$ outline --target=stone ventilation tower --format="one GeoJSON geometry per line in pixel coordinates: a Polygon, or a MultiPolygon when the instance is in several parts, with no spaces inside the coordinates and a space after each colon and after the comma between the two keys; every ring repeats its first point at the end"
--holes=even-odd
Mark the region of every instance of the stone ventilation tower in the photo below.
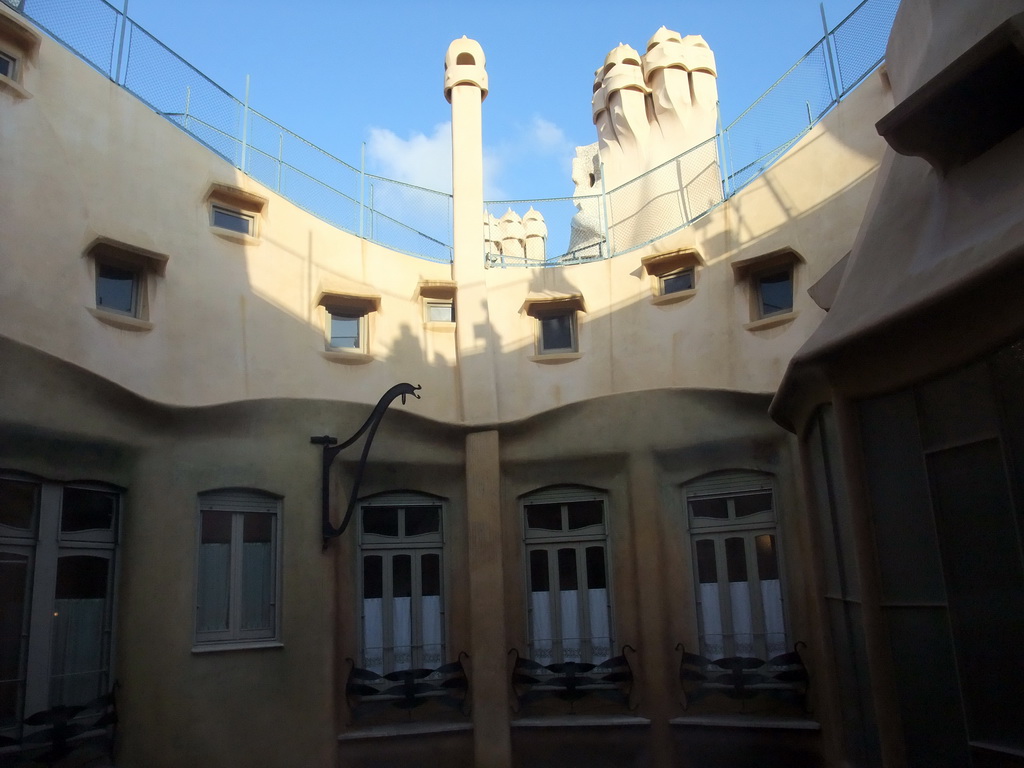
{"type": "Polygon", "coordinates": [[[717,129],[717,73],[714,54],[700,35],[684,36],[662,27],[649,40],[644,55],[621,43],[608,54],[602,67],[595,72],[591,112],[599,140],[593,145],[578,148],[573,170],[579,214],[574,222],[571,240],[578,256],[588,256],[600,246],[604,235],[598,232],[598,212],[594,201],[586,198],[603,190],[609,192],[654,170],[627,193],[611,195],[607,213],[612,248],[617,251],[640,244],[687,221],[694,210],[704,210],[717,200],[708,200],[703,175],[712,180],[718,172],[717,151],[713,146],[670,169],[656,170],[676,157],[716,136],[717,129]],[[700,187],[699,200],[688,199],[700,187]]]}

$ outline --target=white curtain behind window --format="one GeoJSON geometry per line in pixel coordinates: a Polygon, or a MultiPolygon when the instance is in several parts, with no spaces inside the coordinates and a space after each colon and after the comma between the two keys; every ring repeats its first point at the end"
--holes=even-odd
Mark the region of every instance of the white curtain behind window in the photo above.
{"type": "Polygon", "coordinates": [[[779,579],[761,580],[762,603],[764,611],[766,654],[767,659],[787,652],[783,615],[783,606],[781,588],[781,583],[779,579]]]}
{"type": "Polygon", "coordinates": [[[105,600],[101,598],[89,599],[55,599],[54,604],[54,615],[52,638],[51,691],[51,707],[61,704],[78,705],[87,703],[99,695],[102,675],[103,641],[103,627],[105,600]]]}
{"type": "Polygon", "coordinates": [[[725,653],[725,648],[719,594],[719,585],[715,582],[699,584],[699,596],[701,607],[701,615],[703,632],[702,637],[703,646],[701,653],[712,660],[723,657],[725,653]]]}
{"type": "Polygon", "coordinates": [[[611,646],[610,621],[607,589],[602,588],[588,590],[588,606],[590,618],[590,633],[592,652],[591,663],[599,663],[611,657],[613,653],[611,646]]]}
{"type": "Polygon", "coordinates": [[[531,627],[532,647],[531,652],[534,660],[545,665],[553,663],[553,641],[552,620],[550,606],[550,593],[546,591],[531,592],[531,627]]]}
{"type": "Polygon", "coordinates": [[[393,662],[389,671],[403,670],[412,668],[412,597],[400,597],[392,600],[393,609],[393,662]]]}
{"type": "Polygon", "coordinates": [[[750,588],[749,582],[745,581],[729,582],[734,647],[732,651],[732,655],[743,656],[756,656],[754,642],[750,588]]]}
{"type": "Polygon", "coordinates": [[[384,643],[383,632],[383,598],[369,598],[363,600],[363,629],[364,667],[380,674],[384,673],[383,647],[384,643]]]}
{"type": "Polygon", "coordinates": [[[443,655],[441,597],[436,595],[422,597],[422,641],[423,645],[422,658],[422,666],[430,668],[434,668],[444,663],[443,655]]]}
{"type": "Polygon", "coordinates": [[[579,590],[560,590],[561,636],[563,655],[563,661],[581,661],[581,631],[579,609],[579,590]]]}

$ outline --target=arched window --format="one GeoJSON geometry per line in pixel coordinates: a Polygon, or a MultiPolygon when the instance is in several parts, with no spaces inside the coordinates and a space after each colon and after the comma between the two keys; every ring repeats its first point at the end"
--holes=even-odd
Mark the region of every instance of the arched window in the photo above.
{"type": "Polygon", "coordinates": [[[527,562],[530,657],[544,665],[566,661],[600,663],[613,655],[613,636],[611,620],[606,525],[607,504],[605,495],[595,489],[572,486],[560,486],[535,492],[522,498],[525,546],[527,562]]]}
{"type": "Polygon", "coordinates": [[[696,594],[701,655],[714,659],[737,656],[769,659],[787,651],[776,529],[774,481],[770,474],[748,471],[725,471],[706,475],[684,486],[683,491],[694,553],[696,594]]]}
{"type": "Polygon", "coordinates": [[[374,496],[363,500],[360,506],[359,542],[360,546],[362,666],[379,674],[413,668],[435,668],[445,663],[443,591],[443,503],[440,498],[419,493],[393,493],[374,496]]]}

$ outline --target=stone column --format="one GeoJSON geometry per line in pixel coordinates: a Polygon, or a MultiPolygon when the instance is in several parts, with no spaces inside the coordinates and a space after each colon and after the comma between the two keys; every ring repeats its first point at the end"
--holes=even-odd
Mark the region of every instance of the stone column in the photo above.
{"type": "Polygon", "coordinates": [[[475,767],[480,768],[508,768],[511,764],[509,682],[506,670],[506,633],[500,504],[499,438],[496,429],[469,433],[466,438],[466,494],[468,529],[470,600],[470,627],[475,767]]]}

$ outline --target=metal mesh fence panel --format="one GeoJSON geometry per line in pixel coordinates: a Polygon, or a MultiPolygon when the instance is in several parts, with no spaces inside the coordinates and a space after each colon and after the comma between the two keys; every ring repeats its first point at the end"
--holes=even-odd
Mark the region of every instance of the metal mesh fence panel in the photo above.
{"type": "Polygon", "coordinates": [[[491,267],[523,266],[555,266],[607,258],[609,254],[605,242],[600,195],[590,195],[573,198],[491,201],[485,203],[484,220],[485,258],[491,267]]]}
{"type": "Polygon", "coordinates": [[[654,241],[687,225],[723,201],[723,193],[716,138],[711,138],[694,148],[608,193],[606,202],[611,255],[619,255],[654,241]]]}
{"type": "Polygon", "coordinates": [[[452,195],[422,188],[367,173],[362,186],[362,197],[365,207],[363,214],[362,236],[393,249],[420,256],[433,261],[448,263],[452,258],[452,195]]]}
{"type": "Polygon", "coordinates": [[[853,88],[883,60],[888,36],[899,6],[899,0],[866,0],[833,29],[832,35],[842,96],[853,88]]]}
{"type": "MultiPolygon", "coordinates": [[[[824,38],[719,136],[605,195],[486,203],[486,250],[492,263],[507,265],[554,265],[606,258],[640,247],[684,227],[753,180],[785,152],[836,103],[880,63],[900,0],[866,0],[828,35],[834,46],[835,72],[824,38]]],[[[119,52],[121,13],[104,0],[0,0],[29,18],[108,77],[117,77],[116,62],[121,56],[121,84],[159,114],[172,121],[222,157],[324,221],[394,249],[439,262],[451,261],[452,223],[451,195],[365,174],[246,106],[129,19],[125,20],[124,48],[119,52]]]]}
{"type": "Polygon", "coordinates": [[[834,104],[826,46],[823,38],[793,67],[749,108],[725,129],[725,143],[729,156],[729,171],[728,190],[730,194],[741,188],[759,175],[782,154],[834,104]]]}
{"type": "MultiPolygon", "coordinates": [[[[61,42],[108,77],[112,76],[116,52],[120,12],[102,0],[25,0],[22,11],[49,34],[61,42]]],[[[19,3],[6,1],[17,9],[19,3]]]]}
{"type": "Polygon", "coordinates": [[[124,69],[123,86],[156,111],[176,123],[212,150],[238,167],[241,161],[241,132],[243,105],[226,91],[204,75],[142,28],[129,20],[122,65],[124,69]]]}

